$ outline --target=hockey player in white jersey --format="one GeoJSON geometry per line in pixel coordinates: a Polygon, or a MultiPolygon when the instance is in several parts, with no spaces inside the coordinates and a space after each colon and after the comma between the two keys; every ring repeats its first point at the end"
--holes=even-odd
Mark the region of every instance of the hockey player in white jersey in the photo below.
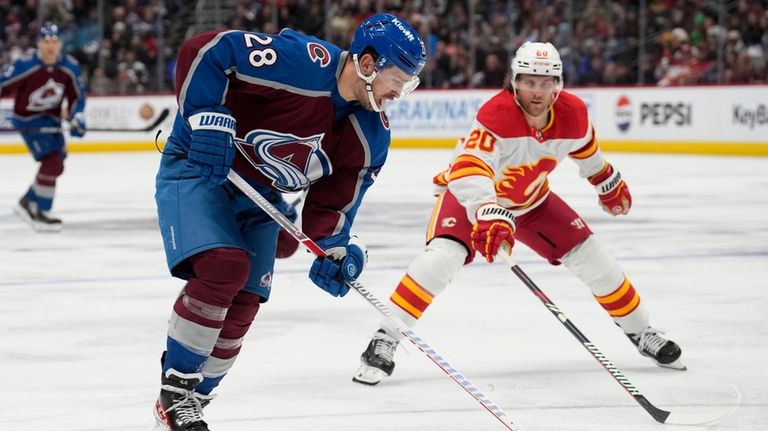
{"type": "MultiPolygon", "coordinates": [[[[596,187],[600,205],[612,216],[628,214],[632,201],[628,186],[619,173],[601,154],[584,101],[562,89],[562,64],[557,50],[549,43],[526,42],[518,50],[511,66],[511,78],[502,90],[480,108],[472,128],[458,143],[450,166],[433,179],[440,192],[428,227],[426,248],[412,262],[390,298],[390,309],[408,325],[413,326],[464,265],[469,264],[477,253],[491,263],[503,244],[509,252],[517,239],[554,265],[564,265],[588,287],[596,300],[642,354],[663,367],[683,369],[680,347],[651,325],[647,308],[627,276],[606,248],[597,240],[584,220],[556,194],[550,190],[547,177],[566,156],[578,165],[581,175],[596,187]]],[[[384,320],[361,356],[361,365],[353,378],[355,382],[374,385],[393,372],[395,364],[393,358],[401,335],[384,320]]]]}

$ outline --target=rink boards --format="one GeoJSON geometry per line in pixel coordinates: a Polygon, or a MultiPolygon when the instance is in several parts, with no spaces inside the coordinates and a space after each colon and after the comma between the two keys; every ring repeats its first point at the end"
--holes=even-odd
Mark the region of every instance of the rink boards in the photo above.
{"type": "MultiPolygon", "coordinates": [[[[580,96],[587,104],[601,147],[608,151],[737,155],[768,155],[768,85],[747,86],[649,87],[578,88],[568,90],[580,96]]],[[[426,148],[449,148],[469,130],[476,111],[483,102],[495,94],[497,90],[420,90],[405,99],[389,103],[387,110],[392,130],[393,147],[426,148]]],[[[101,128],[141,128],[149,124],[165,107],[175,113],[176,102],[173,95],[155,95],[89,97],[85,114],[89,125],[101,128]]],[[[70,139],[67,146],[71,152],[153,150],[156,131],[150,132],[89,132],[84,139],[70,139]]],[[[18,134],[11,132],[0,132],[0,153],[22,153],[26,150],[18,134]]],[[[4,98],[0,103],[0,128],[10,127],[6,121],[12,101],[4,98]]],[[[171,130],[174,114],[160,125],[159,145],[163,143],[171,130]]]]}

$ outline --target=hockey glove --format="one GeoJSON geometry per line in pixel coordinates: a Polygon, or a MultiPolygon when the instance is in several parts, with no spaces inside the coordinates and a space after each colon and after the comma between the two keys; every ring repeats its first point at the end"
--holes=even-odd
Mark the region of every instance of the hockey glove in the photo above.
{"type": "MultiPolygon", "coordinates": [[[[352,236],[346,245],[333,246],[325,250],[329,257],[315,259],[309,273],[309,278],[318,286],[335,297],[343,297],[350,290],[346,283],[357,279],[367,263],[367,251],[365,247],[356,236],[352,236]]],[[[329,237],[324,240],[318,241],[318,245],[322,248],[330,243],[338,242],[339,237],[329,237]]]]}
{"type": "Polygon", "coordinates": [[[490,203],[480,206],[476,211],[476,217],[477,221],[474,225],[471,234],[472,247],[478,252],[490,263],[492,263],[501,246],[505,243],[509,245],[506,249],[510,254],[514,243],[514,232],[515,228],[514,217],[511,211],[494,203],[490,203]]]}
{"type": "Polygon", "coordinates": [[[620,172],[614,169],[609,163],[606,169],[596,175],[589,178],[590,183],[594,185],[598,193],[599,201],[604,211],[614,216],[626,214],[630,211],[632,200],[628,187],[622,178],[620,172]]]}
{"type": "Polygon", "coordinates": [[[227,114],[216,112],[199,112],[189,117],[189,122],[192,129],[190,146],[188,154],[188,164],[202,177],[206,179],[213,185],[220,185],[226,182],[229,171],[232,166],[236,152],[234,145],[235,127],[235,119],[227,114]]]}
{"type": "Polygon", "coordinates": [[[84,136],[86,132],[86,128],[85,117],[82,111],[74,114],[70,121],[70,136],[80,138],[84,136]]]}

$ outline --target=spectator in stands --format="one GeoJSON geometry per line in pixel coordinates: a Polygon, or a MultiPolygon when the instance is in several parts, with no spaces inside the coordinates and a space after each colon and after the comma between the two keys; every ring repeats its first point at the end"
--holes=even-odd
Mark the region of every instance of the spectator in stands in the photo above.
{"type": "MultiPolygon", "coordinates": [[[[628,0],[491,0],[473,1],[472,18],[468,1],[446,0],[430,3],[389,0],[373,1],[331,0],[327,11],[324,0],[287,0],[276,3],[265,0],[241,0],[220,26],[270,33],[287,26],[343,46],[361,19],[381,9],[397,14],[412,22],[422,22],[430,45],[429,60],[423,72],[422,87],[457,88],[485,85],[480,78],[493,74],[496,63],[489,54],[494,52],[506,69],[506,58],[528,39],[551,41],[561,51],[567,85],[634,84],[642,74],[644,84],[674,85],[718,82],[717,53],[721,38],[725,38],[723,73],[724,82],[768,82],[765,64],[768,47],[768,0],[745,0],[729,2],[725,22],[719,23],[719,10],[709,2],[693,1],[649,0],[646,18],[648,38],[643,41],[647,63],[639,65],[639,11],[635,2],[628,0]],[[474,19],[475,34],[470,35],[470,19],[474,19]],[[593,61],[596,51],[602,59],[593,61]]],[[[30,52],[30,43],[44,17],[54,17],[62,24],[62,39],[65,51],[79,59],[86,79],[93,79],[99,66],[98,80],[110,79],[115,91],[137,91],[137,84],[126,74],[134,69],[132,62],[118,70],[123,49],[130,48],[146,70],[143,91],[170,91],[172,82],[166,78],[167,67],[181,41],[208,28],[199,26],[195,11],[180,0],[121,0],[106,3],[103,20],[98,20],[96,2],[92,0],[0,0],[0,59],[5,64],[30,52]],[[162,30],[164,46],[159,46],[158,33],[162,30]]]]}

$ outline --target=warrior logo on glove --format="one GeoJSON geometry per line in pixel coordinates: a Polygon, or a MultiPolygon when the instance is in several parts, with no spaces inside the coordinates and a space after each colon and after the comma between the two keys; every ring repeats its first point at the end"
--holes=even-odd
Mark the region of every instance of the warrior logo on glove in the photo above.
{"type": "Polygon", "coordinates": [[[589,178],[590,183],[594,184],[598,194],[600,204],[604,211],[614,216],[627,214],[630,209],[632,201],[631,195],[625,182],[622,178],[620,172],[614,169],[611,164],[607,164],[601,172],[589,178]]]}

